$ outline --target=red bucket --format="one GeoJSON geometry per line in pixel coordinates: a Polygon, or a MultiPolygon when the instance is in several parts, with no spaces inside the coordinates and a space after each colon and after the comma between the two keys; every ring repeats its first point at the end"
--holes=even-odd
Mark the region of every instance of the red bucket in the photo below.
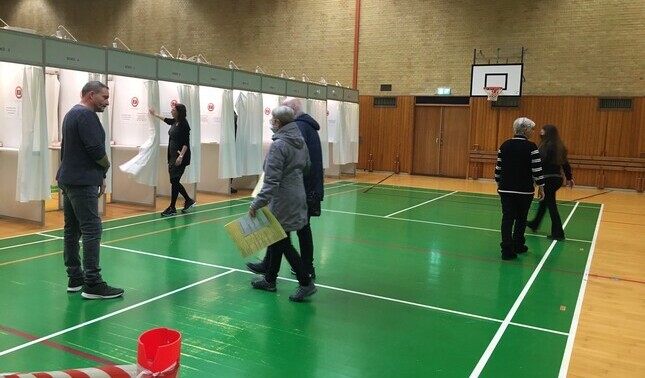
{"type": "Polygon", "coordinates": [[[147,331],[140,335],[138,342],[137,371],[139,377],[177,377],[178,373],[181,345],[181,335],[178,331],[166,328],[156,328],[147,331]]]}

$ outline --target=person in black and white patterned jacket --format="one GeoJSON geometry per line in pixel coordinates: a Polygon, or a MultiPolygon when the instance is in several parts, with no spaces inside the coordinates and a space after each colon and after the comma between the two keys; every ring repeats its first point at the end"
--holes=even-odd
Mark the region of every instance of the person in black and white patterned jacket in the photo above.
{"type": "Polygon", "coordinates": [[[495,180],[497,184],[502,206],[502,213],[501,232],[502,240],[500,244],[501,248],[502,259],[507,260],[516,258],[518,254],[527,252],[528,248],[525,244],[525,231],[527,224],[527,217],[535,191],[535,186],[538,185],[538,197],[541,201],[544,197],[544,180],[540,155],[537,145],[529,140],[533,134],[536,123],[525,117],[520,117],[513,122],[514,137],[504,142],[499,148],[495,172],[495,180]]]}

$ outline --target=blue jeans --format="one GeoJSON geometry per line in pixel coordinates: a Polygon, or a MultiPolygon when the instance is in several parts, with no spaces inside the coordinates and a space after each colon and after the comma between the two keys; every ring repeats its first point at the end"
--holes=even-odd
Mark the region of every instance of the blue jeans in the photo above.
{"type": "Polygon", "coordinates": [[[103,282],[100,272],[99,259],[100,244],[102,232],[102,222],[98,212],[98,186],[83,186],[58,184],[63,191],[64,229],[64,262],[67,269],[68,278],[84,278],[84,282],[89,285],[94,285],[103,282]],[[80,249],[80,242],[81,236],[83,243],[83,257],[81,266],[80,249]]]}

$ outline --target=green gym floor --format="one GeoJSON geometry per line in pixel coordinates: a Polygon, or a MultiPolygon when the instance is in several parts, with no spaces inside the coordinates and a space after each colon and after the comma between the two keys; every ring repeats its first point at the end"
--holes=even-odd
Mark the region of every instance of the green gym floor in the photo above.
{"type": "Polygon", "coordinates": [[[156,213],[104,222],[101,263],[106,282],[125,289],[125,297],[114,300],[84,300],[79,293],[66,293],[67,280],[62,260],[62,230],[0,239],[0,373],[61,370],[115,364],[136,364],[138,335],[151,328],[169,327],[183,334],[180,377],[557,377],[568,365],[602,206],[577,202],[559,203],[567,239],[564,243],[546,239],[547,229],[527,233],[528,253],[513,261],[501,261],[499,251],[501,210],[498,197],[492,195],[344,182],[327,185],[322,217],[312,219],[318,292],[303,303],[292,303],[288,299],[298,285],[284,260],[276,294],[252,289],[250,283],[254,275],[245,270],[245,262],[224,230],[224,225],[247,212],[250,197],[194,207],[191,213],[163,219],[156,213]]]}

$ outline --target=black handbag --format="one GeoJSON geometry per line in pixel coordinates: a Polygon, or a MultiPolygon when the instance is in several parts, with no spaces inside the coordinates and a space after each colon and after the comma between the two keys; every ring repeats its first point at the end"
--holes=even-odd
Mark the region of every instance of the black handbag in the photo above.
{"type": "Polygon", "coordinates": [[[307,198],[306,198],[308,210],[308,215],[311,217],[319,217],[321,214],[321,204],[320,197],[317,193],[312,191],[312,192],[307,193],[307,198]]]}

